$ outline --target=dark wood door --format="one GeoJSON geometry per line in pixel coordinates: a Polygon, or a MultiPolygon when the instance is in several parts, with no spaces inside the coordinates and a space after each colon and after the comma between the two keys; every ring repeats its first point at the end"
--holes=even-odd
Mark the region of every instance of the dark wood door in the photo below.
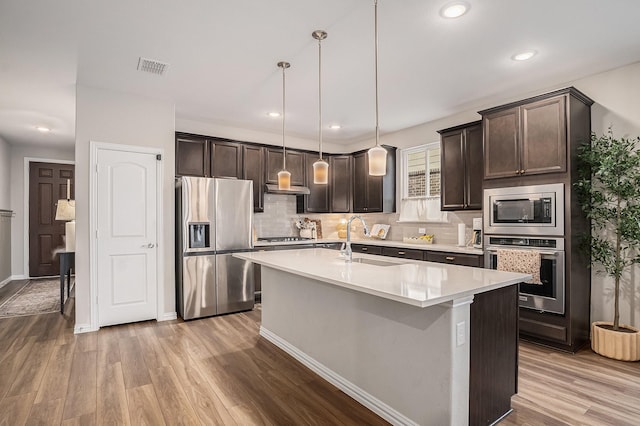
{"type": "Polygon", "coordinates": [[[368,182],[368,175],[367,152],[362,152],[353,155],[353,212],[360,213],[366,212],[367,206],[367,198],[368,190],[367,186],[368,182]]]}
{"type": "MultiPolygon", "coordinates": [[[[286,163],[286,168],[291,174],[291,185],[304,186],[305,184],[305,160],[304,153],[296,151],[287,150],[286,163]]],[[[282,149],[272,148],[267,148],[266,163],[267,168],[266,183],[277,184],[277,173],[282,170],[283,163],[282,158],[282,149]]]]}
{"type": "Polygon", "coordinates": [[[70,191],[71,199],[75,199],[74,184],[75,169],[74,165],[65,164],[39,163],[30,163],[29,180],[29,273],[30,277],[54,276],[60,273],[58,256],[53,255],[54,250],[58,248],[64,249],[65,221],[55,221],[57,200],[67,198],[67,178],[71,185],[70,191]]]}
{"type": "Polygon", "coordinates": [[[520,167],[519,137],[520,122],[519,107],[515,107],[508,109],[488,114],[483,117],[484,139],[484,159],[485,163],[484,174],[485,179],[519,176],[520,167]]]}
{"type": "Polygon", "coordinates": [[[243,148],[243,179],[253,180],[253,192],[254,212],[264,212],[264,187],[265,165],[265,159],[264,148],[259,146],[243,145],[242,150],[243,148]]]}
{"type": "Polygon", "coordinates": [[[464,129],[460,129],[441,134],[441,210],[460,210],[465,208],[465,172],[464,133],[464,129]]]}
{"type": "MultiPolygon", "coordinates": [[[[329,166],[329,184],[314,184],[313,179],[313,163],[319,159],[318,154],[305,153],[306,161],[306,172],[309,177],[307,185],[311,193],[305,196],[306,206],[305,211],[317,213],[326,213],[330,212],[329,191],[329,186],[333,172],[332,168],[329,166]]],[[[325,162],[329,159],[325,158],[325,162]]]]}
{"type": "Polygon", "coordinates": [[[466,209],[471,210],[482,210],[483,190],[482,184],[483,176],[483,153],[482,126],[479,122],[478,124],[468,127],[465,132],[465,197],[466,209]]]}
{"type": "Polygon", "coordinates": [[[204,177],[209,176],[209,148],[206,138],[188,137],[176,137],[176,176],[195,176],[204,177]]]}
{"type": "Polygon", "coordinates": [[[567,148],[565,102],[565,95],[532,103],[521,106],[522,134],[522,173],[526,175],[559,172],[565,172],[567,161],[567,148]]]}
{"type": "Polygon", "coordinates": [[[242,150],[242,144],[216,140],[210,142],[210,159],[211,169],[210,176],[215,177],[228,177],[241,179],[243,175],[242,150]]]}
{"type": "Polygon", "coordinates": [[[352,157],[349,155],[337,155],[330,157],[329,179],[330,191],[331,212],[336,213],[348,213],[351,209],[351,195],[352,185],[351,181],[352,175],[352,157]]]}

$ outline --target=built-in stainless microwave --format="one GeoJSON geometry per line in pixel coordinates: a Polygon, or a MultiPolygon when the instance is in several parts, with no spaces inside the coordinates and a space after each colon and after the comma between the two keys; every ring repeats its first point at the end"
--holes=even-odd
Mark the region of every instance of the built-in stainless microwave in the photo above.
{"type": "Polygon", "coordinates": [[[502,188],[485,189],[483,210],[484,214],[485,234],[518,235],[541,235],[564,236],[564,183],[555,184],[537,185],[502,188]]]}

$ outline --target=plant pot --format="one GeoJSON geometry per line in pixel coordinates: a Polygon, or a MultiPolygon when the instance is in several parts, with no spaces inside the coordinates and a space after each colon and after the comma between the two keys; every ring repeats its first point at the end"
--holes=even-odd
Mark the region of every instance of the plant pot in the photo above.
{"type": "Polygon", "coordinates": [[[596,321],[592,323],[591,331],[592,335],[592,342],[591,346],[593,351],[603,356],[617,360],[628,361],[640,361],[640,330],[631,326],[621,325],[620,327],[626,329],[626,331],[615,331],[601,326],[612,326],[611,322],[596,321]]]}

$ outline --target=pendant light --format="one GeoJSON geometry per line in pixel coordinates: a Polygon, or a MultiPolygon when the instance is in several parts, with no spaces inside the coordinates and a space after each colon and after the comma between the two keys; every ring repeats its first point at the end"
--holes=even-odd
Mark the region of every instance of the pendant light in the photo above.
{"type": "Polygon", "coordinates": [[[318,41],[318,89],[318,100],[319,122],[319,159],[313,163],[313,170],[314,184],[328,184],[328,172],[329,164],[323,159],[322,142],[322,85],[321,74],[322,66],[321,43],[322,40],[326,39],[327,33],[321,30],[317,30],[312,33],[312,37],[318,41]]]}
{"type": "Polygon", "coordinates": [[[378,15],[377,11],[378,7],[378,1],[374,0],[374,22],[375,44],[375,120],[376,124],[375,131],[375,146],[368,150],[369,170],[369,175],[376,176],[384,176],[386,173],[386,163],[387,151],[383,147],[379,145],[379,124],[378,79],[378,15]]]}
{"type": "Polygon", "coordinates": [[[290,63],[283,61],[277,63],[277,66],[282,69],[282,135],[283,157],[283,166],[282,170],[278,172],[278,190],[286,190],[290,189],[291,179],[291,173],[286,170],[286,158],[285,135],[285,70],[290,67],[290,63]]]}

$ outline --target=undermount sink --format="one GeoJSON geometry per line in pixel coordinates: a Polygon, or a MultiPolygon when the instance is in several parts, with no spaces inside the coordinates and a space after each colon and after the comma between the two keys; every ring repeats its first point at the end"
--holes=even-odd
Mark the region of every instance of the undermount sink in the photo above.
{"type": "Polygon", "coordinates": [[[366,258],[353,258],[351,262],[356,263],[367,264],[377,266],[396,266],[400,264],[398,263],[385,261],[381,260],[366,258]]]}

